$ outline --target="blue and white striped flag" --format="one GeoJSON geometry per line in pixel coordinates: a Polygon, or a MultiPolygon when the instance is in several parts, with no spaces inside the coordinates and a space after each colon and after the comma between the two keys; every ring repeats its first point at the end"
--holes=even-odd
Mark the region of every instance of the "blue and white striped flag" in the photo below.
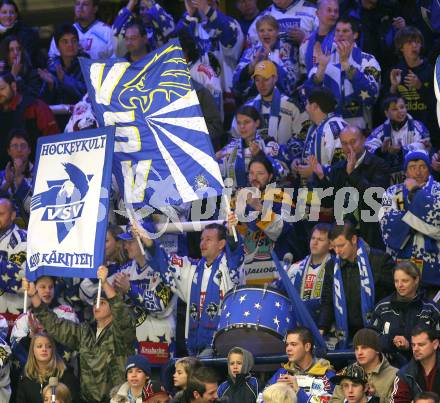
{"type": "Polygon", "coordinates": [[[217,162],[213,157],[212,147],[196,93],[192,87],[188,68],[178,41],[174,40],[149,54],[141,60],[131,64],[124,60],[112,59],[101,61],[82,59],[81,65],[94,111],[100,125],[116,125],[114,161],[113,170],[125,202],[136,207],[147,205],[157,208],[169,205],[176,205],[202,198],[204,192],[209,192],[210,196],[222,193],[223,183],[217,162]]]}

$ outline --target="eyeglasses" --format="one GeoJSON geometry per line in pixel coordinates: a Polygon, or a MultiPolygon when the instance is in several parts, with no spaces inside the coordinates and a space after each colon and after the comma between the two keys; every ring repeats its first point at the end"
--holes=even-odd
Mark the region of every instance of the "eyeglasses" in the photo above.
{"type": "Polygon", "coordinates": [[[29,148],[28,144],[24,143],[18,143],[20,144],[13,143],[8,146],[12,149],[19,150],[17,149],[25,150],[29,148]]]}

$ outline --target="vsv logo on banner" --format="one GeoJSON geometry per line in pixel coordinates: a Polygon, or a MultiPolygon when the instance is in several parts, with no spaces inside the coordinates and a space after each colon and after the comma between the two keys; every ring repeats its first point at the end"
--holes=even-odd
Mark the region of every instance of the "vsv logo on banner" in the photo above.
{"type": "Polygon", "coordinates": [[[96,277],[96,269],[103,262],[111,178],[111,165],[114,142],[114,128],[97,129],[40,138],[38,142],[35,168],[36,172],[28,231],[27,256],[27,277],[32,280],[44,275],[50,275],[70,277],[96,277]]]}
{"type": "Polygon", "coordinates": [[[116,125],[113,171],[125,202],[140,207],[147,205],[162,210],[165,206],[176,205],[203,197],[201,193],[208,192],[212,195],[221,193],[223,186],[221,174],[217,163],[213,157],[213,152],[208,133],[196,93],[192,88],[190,74],[180,46],[177,40],[172,40],[167,44],[152,52],[140,61],[131,64],[124,60],[110,59],[103,61],[81,59],[81,66],[95,114],[101,125],[116,125]]]}
{"type": "Polygon", "coordinates": [[[41,208],[45,208],[42,218],[43,221],[54,221],[57,225],[58,242],[62,242],[75,224],[77,218],[80,218],[85,204],[83,200],[89,189],[89,182],[94,175],[87,175],[76,166],[70,163],[62,163],[60,167],[66,171],[68,178],[61,180],[53,180],[47,181],[48,190],[33,196],[31,202],[31,211],[41,208]]]}

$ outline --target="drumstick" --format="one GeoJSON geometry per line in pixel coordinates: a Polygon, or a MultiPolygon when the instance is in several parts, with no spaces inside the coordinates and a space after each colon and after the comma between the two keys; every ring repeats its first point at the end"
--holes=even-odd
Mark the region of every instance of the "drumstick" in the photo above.
{"type": "MultiPolygon", "coordinates": [[[[225,194],[223,194],[224,199],[225,203],[225,206],[227,215],[229,215],[229,213],[231,213],[230,203],[227,195],[225,194]]],[[[235,242],[238,242],[238,239],[236,229],[233,225],[231,229],[234,237],[235,242]]]]}

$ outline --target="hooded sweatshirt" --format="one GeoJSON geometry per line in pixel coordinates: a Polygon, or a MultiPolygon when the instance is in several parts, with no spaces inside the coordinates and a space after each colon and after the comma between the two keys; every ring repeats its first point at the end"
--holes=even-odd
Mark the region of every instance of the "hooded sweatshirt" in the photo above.
{"type": "Polygon", "coordinates": [[[258,397],[259,389],[257,379],[251,375],[250,371],[254,364],[254,357],[249,351],[235,346],[228,354],[228,379],[219,386],[218,391],[218,397],[228,397],[230,403],[255,403],[258,397]],[[229,367],[230,357],[231,353],[242,354],[243,362],[240,374],[234,377],[231,372],[229,367]]]}
{"type": "Polygon", "coordinates": [[[311,398],[320,398],[329,399],[333,393],[334,385],[330,382],[330,378],[336,374],[329,361],[314,357],[312,364],[308,369],[303,370],[294,364],[289,362],[283,365],[272,377],[267,383],[266,387],[275,383],[276,383],[281,374],[286,374],[295,375],[298,383],[299,389],[297,395],[297,399],[298,403],[304,403],[309,402],[311,398]]]}

